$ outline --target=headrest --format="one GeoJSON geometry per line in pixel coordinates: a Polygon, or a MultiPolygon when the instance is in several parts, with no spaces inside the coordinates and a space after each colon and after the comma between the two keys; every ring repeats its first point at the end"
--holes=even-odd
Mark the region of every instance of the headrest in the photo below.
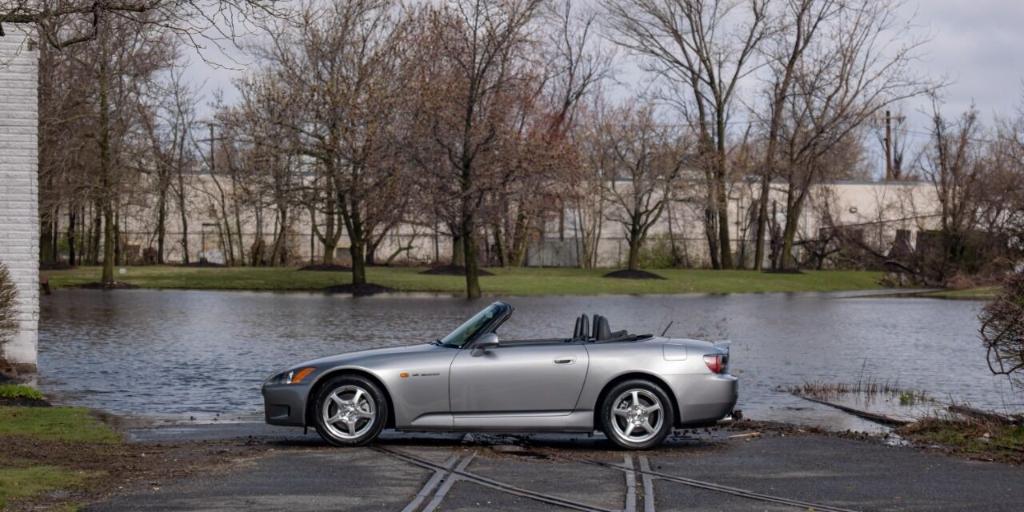
{"type": "Polygon", "coordinates": [[[593,321],[594,326],[593,331],[593,338],[597,341],[607,340],[611,338],[611,332],[608,321],[603,315],[593,314],[593,321]]]}

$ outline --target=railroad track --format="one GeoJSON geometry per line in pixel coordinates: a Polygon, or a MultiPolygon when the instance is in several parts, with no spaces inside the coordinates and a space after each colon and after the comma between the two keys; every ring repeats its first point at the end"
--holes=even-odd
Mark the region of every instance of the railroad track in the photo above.
{"type": "Polygon", "coordinates": [[[553,455],[562,460],[618,470],[624,472],[626,491],[624,511],[610,509],[547,493],[527,489],[471,472],[468,468],[477,452],[464,456],[452,456],[443,463],[438,463],[395,449],[374,446],[377,451],[434,472],[421,489],[402,512],[433,512],[439,508],[453,485],[461,479],[505,493],[573,510],[588,512],[655,512],[654,481],[659,480],[762,502],[790,506],[798,509],[825,512],[857,512],[851,509],[777,496],[725,485],[653,471],[646,456],[626,455],[623,463],[619,464],[581,458],[553,455]],[[640,484],[638,493],[638,479],[640,484]]]}

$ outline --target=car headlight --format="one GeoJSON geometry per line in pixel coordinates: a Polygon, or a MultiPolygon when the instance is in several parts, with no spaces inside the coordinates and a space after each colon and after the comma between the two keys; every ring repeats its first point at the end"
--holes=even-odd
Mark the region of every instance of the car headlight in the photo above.
{"type": "Polygon", "coordinates": [[[313,367],[307,367],[283,372],[270,379],[270,384],[299,384],[317,369],[313,367]]]}

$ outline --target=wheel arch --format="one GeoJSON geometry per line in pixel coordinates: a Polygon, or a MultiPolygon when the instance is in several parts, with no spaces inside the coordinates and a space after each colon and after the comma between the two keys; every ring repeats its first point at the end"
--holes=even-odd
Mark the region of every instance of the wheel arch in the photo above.
{"type": "Polygon", "coordinates": [[[595,429],[599,429],[602,421],[600,416],[603,402],[612,388],[621,383],[630,380],[645,380],[659,387],[668,397],[673,409],[672,425],[675,426],[679,424],[681,418],[677,399],[671,388],[668,385],[661,377],[650,373],[635,371],[619,375],[612,379],[604,385],[595,402],[593,420],[595,429]]]}
{"type": "Polygon", "coordinates": [[[381,389],[387,402],[388,416],[385,424],[385,428],[393,428],[395,424],[395,412],[393,399],[389,390],[382,380],[371,372],[361,368],[349,367],[340,367],[328,371],[319,377],[315,383],[310,388],[306,401],[304,416],[304,426],[312,425],[316,408],[315,399],[321,388],[332,378],[344,375],[354,375],[359,376],[371,381],[381,389]]]}

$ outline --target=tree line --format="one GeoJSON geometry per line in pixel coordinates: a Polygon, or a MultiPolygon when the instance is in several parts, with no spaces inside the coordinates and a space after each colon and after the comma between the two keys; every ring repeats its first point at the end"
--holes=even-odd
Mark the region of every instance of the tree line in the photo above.
{"type": "Polygon", "coordinates": [[[941,207],[942,262],[907,262],[907,266],[940,265],[939,280],[955,274],[963,265],[965,241],[977,230],[996,230],[1016,242],[1022,173],[1020,123],[1009,118],[990,130],[982,128],[974,111],[952,119],[941,113],[941,83],[914,70],[927,41],[910,36],[909,22],[886,0],[606,0],[587,7],[564,0],[454,0],[406,5],[395,0],[301,1],[284,5],[255,2],[86,2],[60,11],[26,3],[0,9],[0,21],[34,21],[40,29],[40,184],[43,262],[104,263],[103,283],[114,284],[114,264],[124,259],[120,215],[133,204],[152,210],[151,260],[162,263],[172,243],[182,246],[187,264],[191,180],[204,173],[213,183],[211,204],[229,264],[282,265],[294,261],[287,239],[297,215],[309,218],[325,264],[331,264],[338,246],[349,247],[354,285],[366,284],[366,267],[397,256],[378,254],[383,238],[401,225],[443,230],[452,239],[453,264],[465,268],[467,296],[479,296],[480,250],[486,249],[489,264],[523,266],[528,245],[552,218],[575,225],[581,266],[594,267],[601,233],[621,229],[628,245],[627,267],[636,269],[650,230],[673,207],[698,211],[711,267],[791,270],[799,266],[800,224],[814,186],[827,180],[869,174],[868,154],[881,116],[919,95],[937,98],[929,141],[899,165],[900,177],[932,181],[941,207]],[[236,12],[258,36],[242,47],[253,63],[234,84],[238,99],[204,98],[182,69],[211,30],[231,35],[236,12]],[[748,218],[730,218],[729,197],[740,186],[751,188],[755,206],[748,218]],[[737,253],[732,225],[753,235],[753,254],[737,253]],[[243,237],[244,219],[255,219],[259,235],[248,245],[243,237]],[[783,190],[780,224],[768,198],[779,187],[783,190]],[[167,226],[175,215],[184,236],[170,240],[167,226]],[[642,77],[624,92],[617,82],[642,77]]]}

